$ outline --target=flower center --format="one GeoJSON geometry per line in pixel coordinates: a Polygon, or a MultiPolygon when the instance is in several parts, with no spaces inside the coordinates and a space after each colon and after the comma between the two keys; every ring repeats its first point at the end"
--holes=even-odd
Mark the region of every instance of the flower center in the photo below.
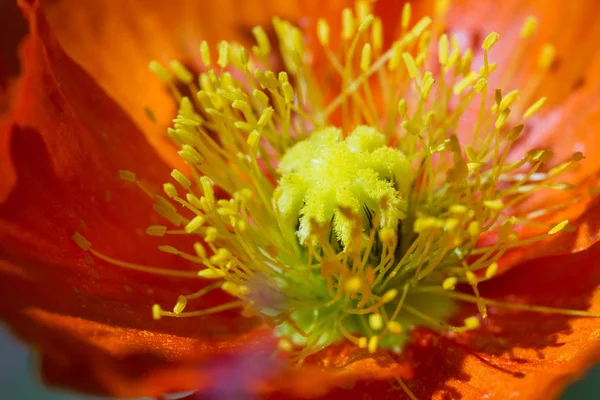
{"type": "MultiPolygon", "coordinates": [[[[478,284],[493,277],[503,254],[509,249],[547,238],[565,228],[569,221],[551,221],[549,215],[562,205],[521,214],[518,206],[540,190],[566,190],[570,187],[555,178],[582,159],[580,153],[550,169],[543,167],[550,157],[549,151],[534,149],[523,155],[515,155],[510,148],[524,130],[524,122],[538,111],[546,99],[529,99],[536,86],[505,94],[488,88],[497,65],[489,62],[489,53],[499,37],[494,32],[484,40],[481,50],[461,49],[455,36],[439,35],[436,56],[431,58],[431,42],[442,29],[440,21],[425,17],[410,26],[411,6],[404,6],[399,37],[388,49],[384,49],[382,20],[371,14],[369,1],[357,1],[356,11],[344,9],[338,47],[332,48],[329,24],[320,19],[316,33],[322,48],[317,55],[307,48],[304,34],[291,24],[276,18],[273,22],[280,50],[274,51],[266,31],[259,27],[252,29],[257,43],[250,52],[236,43],[220,42],[216,66],[205,41],[200,48],[204,71],[197,78],[176,60],[166,68],[154,61],[149,66],[169,86],[179,103],[179,112],[168,131],[191,170],[172,172],[173,183],[164,184],[165,197],[154,193],[155,209],[170,225],[148,227],[147,234],[157,236],[186,234],[197,238],[192,251],[164,245],[158,249],[195,263],[198,269],[186,271],[136,265],[110,258],[96,250],[78,233],[73,238],[82,248],[115,265],[156,274],[214,281],[196,293],[181,295],[171,312],[154,304],[154,318],[198,316],[241,307],[244,316],[262,315],[281,338],[280,349],[293,354],[298,360],[326,346],[345,338],[374,353],[379,346],[400,350],[411,328],[418,326],[458,331],[477,328],[488,304],[499,304],[479,296],[478,284]],[[216,289],[227,291],[235,300],[215,307],[186,312],[189,303],[216,289]],[[448,323],[459,301],[476,302],[479,312],[455,327],[448,323]],[[317,71],[328,79],[331,85],[322,88],[313,61],[319,56],[328,63],[317,71]],[[271,64],[278,56],[285,68],[276,74],[271,64]],[[175,82],[186,85],[193,97],[183,96],[175,82]],[[454,290],[461,283],[474,294],[454,290]],[[471,125],[465,115],[469,112],[478,116],[471,125]],[[473,67],[480,55],[481,65],[473,67]]],[[[526,19],[515,63],[535,30],[535,19],[526,19]]],[[[540,56],[540,75],[552,64],[553,48],[547,45],[540,56]]],[[[121,178],[137,183],[134,173],[121,171],[121,178]]]]}

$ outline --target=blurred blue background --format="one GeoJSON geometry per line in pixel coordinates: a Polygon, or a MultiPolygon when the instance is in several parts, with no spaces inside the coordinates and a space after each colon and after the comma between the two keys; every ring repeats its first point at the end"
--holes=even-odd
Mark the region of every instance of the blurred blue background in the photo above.
{"type": "MultiPolygon", "coordinates": [[[[9,332],[0,324],[0,399],[5,400],[73,400],[77,399],[100,400],[104,399],[72,395],[44,388],[35,375],[33,367],[35,363],[32,355],[25,345],[11,337],[9,332]]],[[[600,365],[590,372],[584,380],[573,385],[563,396],[561,400],[595,400],[600,399],[600,365]]]]}

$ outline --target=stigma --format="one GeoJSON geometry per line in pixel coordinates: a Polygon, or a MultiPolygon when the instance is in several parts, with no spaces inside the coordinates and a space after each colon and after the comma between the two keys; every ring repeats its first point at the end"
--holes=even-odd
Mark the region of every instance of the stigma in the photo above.
{"type": "MultiPolygon", "coordinates": [[[[73,238],[81,248],[114,265],[154,274],[209,281],[199,292],[179,295],[171,312],[156,304],[151,308],[154,318],[199,316],[237,308],[244,316],[261,316],[280,338],[279,349],[297,360],[344,339],[372,353],[380,347],[401,351],[411,329],[418,326],[459,332],[478,328],[489,306],[500,303],[480,297],[478,284],[494,277],[506,250],[546,239],[570,226],[567,220],[552,221],[551,215],[564,204],[520,213],[519,206],[540,191],[571,189],[558,178],[582,159],[581,153],[557,162],[546,149],[534,149],[515,155],[511,145],[525,133],[526,122],[544,105],[545,98],[531,98],[539,78],[522,90],[504,92],[489,85],[509,78],[535,32],[536,19],[526,18],[521,33],[521,43],[511,64],[502,67],[490,61],[499,36],[492,31],[477,48],[461,48],[458,38],[443,32],[443,12],[413,22],[410,4],[404,6],[396,41],[384,43],[384,23],[372,13],[370,1],[358,1],[355,8],[342,11],[340,32],[333,34],[327,21],[319,19],[314,33],[318,43],[308,43],[307,34],[292,24],[277,18],[273,19],[277,48],[263,27],[252,29],[256,43],[251,49],[223,40],[213,51],[205,41],[200,46],[201,71],[197,76],[176,60],[165,66],[153,60],[149,68],[168,86],[179,105],[178,114],[168,132],[190,170],[174,170],[161,193],[148,193],[166,224],[147,227],[147,235],[189,235],[196,241],[191,249],[160,245],[159,250],[192,262],[198,269],[187,271],[137,265],[110,258],[97,250],[78,233],[73,238]],[[231,302],[186,313],[188,302],[199,302],[211,290],[227,291],[231,302]],[[460,301],[477,304],[477,312],[457,324],[453,317],[460,301]]],[[[553,62],[554,48],[548,43],[540,54],[538,76],[542,76],[553,62]]],[[[122,179],[135,183],[141,171],[120,171],[122,179]]]]}

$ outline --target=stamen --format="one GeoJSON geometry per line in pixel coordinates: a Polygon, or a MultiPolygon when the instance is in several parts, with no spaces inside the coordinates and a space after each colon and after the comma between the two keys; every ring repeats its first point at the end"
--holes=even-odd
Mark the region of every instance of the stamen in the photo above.
{"type": "MultiPolygon", "coordinates": [[[[596,318],[596,313],[505,303],[480,297],[478,283],[494,278],[506,250],[544,240],[569,228],[569,220],[551,224],[545,217],[578,199],[519,214],[517,206],[544,190],[572,190],[572,186],[557,179],[583,160],[581,153],[562,163],[544,166],[552,160],[550,152],[538,148],[516,157],[511,145],[527,132],[525,126],[547,100],[530,98],[555,60],[556,48],[547,43],[539,55],[539,71],[523,90],[504,91],[490,86],[497,69],[509,80],[538,25],[534,17],[525,19],[514,62],[505,67],[492,63],[493,49],[500,38],[494,31],[482,42],[483,66],[472,69],[479,49],[461,49],[459,37],[443,33],[441,18],[448,9],[448,1],[437,0],[435,18],[425,17],[413,24],[410,3],[403,5],[400,37],[385,50],[383,20],[372,15],[369,1],[359,0],[355,7],[342,10],[340,31],[334,33],[325,19],[317,21],[316,34],[327,60],[326,73],[342,82],[335,94],[317,77],[301,30],[278,17],[272,21],[278,41],[272,41],[262,26],[251,29],[256,42],[250,51],[236,43],[219,42],[215,70],[207,41],[200,44],[200,57],[206,70],[197,77],[178,61],[170,61],[169,70],[154,60],[148,66],[170,89],[180,108],[167,134],[181,147],[178,153],[189,166],[189,171],[172,170],[172,183],[163,184],[164,196],[149,191],[131,171],[119,171],[120,178],[141,188],[153,199],[156,212],[168,222],[147,227],[148,236],[195,235],[189,253],[183,244],[159,246],[158,250],[186,259],[199,267],[189,271],[139,265],[117,260],[98,252],[79,232],[72,237],[78,247],[113,265],[161,276],[213,280],[197,293],[179,295],[171,313],[154,304],[153,318],[202,316],[240,307],[242,316],[261,316],[278,331],[278,349],[297,361],[337,341],[345,339],[372,353],[381,348],[400,349],[413,326],[426,325],[433,329],[462,332],[479,328],[489,305],[596,318]],[[186,312],[190,302],[217,288],[236,298],[228,303],[202,310],[186,312]],[[479,313],[465,319],[462,326],[448,325],[459,301],[476,303],[479,313]],[[479,110],[473,126],[465,126],[464,114],[474,100],[479,110]],[[522,226],[537,227],[538,235],[523,236],[522,226]],[[456,291],[458,283],[468,283],[473,295],[456,291]],[[188,86],[191,97],[183,96],[174,79],[188,86]],[[342,39],[339,48],[330,48],[332,33],[342,39]],[[272,59],[282,59],[282,71],[272,71],[272,59]],[[430,42],[437,43],[437,58],[431,59],[430,42]],[[461,143],[458,137],[473,137],[470,143],[461,143]]],[[[415,396],[398,380],[409,397],[415,396]]]]}

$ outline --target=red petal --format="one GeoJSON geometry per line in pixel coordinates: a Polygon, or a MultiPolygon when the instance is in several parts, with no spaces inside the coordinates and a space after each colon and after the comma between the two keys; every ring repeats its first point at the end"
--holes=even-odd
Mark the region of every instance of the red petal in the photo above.
{"type": "MultiPolygon", "coordinates": [[[[255,339],[256,333],[235,338],[238,333],[254,326],[256,322],[225,314],[201,319],[152,319],[150,306],[156,302],[166,308],[173,305],[178,294],[192,292],[199,286],[198,282],[157,277],[121,269],[95,259],[75,245],[71,237],[78,230],[92,242],[95,249],[120,259],[170,268],[188,268],[181,259],[158,252],[155,247],[162,241],[143,236],[145,226],[157,222],[151,203],[137,188],[125,184],[117,178],[118,169],[130,169],[150,182],[158,183],[169,171],[125,113],[62,51],[43,18],[34,6],[23,6],[33,28],[23,48],[24,72],[13,109],[0,134],[5,147],[0,159],[9,161],[15,169],[7,170],[3,164],[2,181],[6,190],[0,208],[0,314],[20,336],[33,344],[42,353],[44,374],[49,383],[65,385],[82,390],[125,396],[148,395],[206,385],[200,363],[255,339]]],[[[224,300],[213,296],[200,306],[224,300]]]]}
{"type": "Polygon", "coordinates": [[[15,2],[7,1],[0,3],[0,24],[3,28],[3,34],[0,38],[0,118],[5,113],[9,105],[10,95],[15,79],[19,72],[19,67],[17,55],[17,46],[27,31],[27,25],[22,15],[15,2]]]}

